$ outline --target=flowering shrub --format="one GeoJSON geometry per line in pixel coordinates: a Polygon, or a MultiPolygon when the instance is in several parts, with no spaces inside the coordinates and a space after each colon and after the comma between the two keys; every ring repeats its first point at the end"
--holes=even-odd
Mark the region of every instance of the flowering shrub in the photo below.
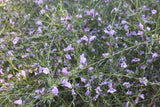
{"type": "Polygon", "coordinates": [[[94,107],[106,107],[110,106],[117,107],[130,107],[134,106],[141,107],[156,107],[160,106],[160,95],[159,91],[160,87],[160,80],[159,76],[160,66],[160,14],[160,0],[0,0],[0,68],[0,106],[4,107],[23,106],[32,106],[67,107],[85,107],[89,106],[94,107]]]}

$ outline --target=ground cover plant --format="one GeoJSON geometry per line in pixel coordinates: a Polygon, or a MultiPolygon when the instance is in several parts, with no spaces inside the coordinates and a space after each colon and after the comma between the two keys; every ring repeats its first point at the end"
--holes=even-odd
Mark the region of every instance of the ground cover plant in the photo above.
{"type": "Polygon", "coordinates": [[[160,107],[160,47],[160,0],[0,0],[0,107],[14,107],[18,106],[27,107],[160,107]]]}

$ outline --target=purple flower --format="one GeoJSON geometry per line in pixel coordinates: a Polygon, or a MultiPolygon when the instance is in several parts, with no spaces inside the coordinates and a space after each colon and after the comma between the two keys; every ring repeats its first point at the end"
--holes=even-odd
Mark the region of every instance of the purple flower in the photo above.
{"type": "Polygon", "coordinates": [[[142,31],[138,31],[137,35],[138,34],[139,35],[143,35],[145,33],[142,31]]]}
{"type": "Polygon", "coordinates": [[[94,70],[94,67],[89,67],[90,72],[91,71],[94,70]]]}
{"type": "Polygon", "coordinates": [[[75,95],[76,94],[73,88],[72,90],[72,95],[75,95]]]}
{"type": "Polygon", "coordinates": [[[119,65],[123,68],[126,68],[127,66],[126,62],[124,61],[119,65]]]}
{"type": "Polygon", "coordinates": [[[123,85],[127,88],[129,88],[131,86],[130,82],[124,82],[123,85]]]}
{"type": "Polygon", "coordinates": [[[99,94],[97,94],[97,95],[93,97],[93,101],[96,101],[99,96],[99,94]]]}
{"type": "Polygon", "coordinates": [[[0,66],[0,74],[4,74],[3,71],[3,70],[0,66]]]}
{"type": "Polygon", "coordinates": [[[143,31],[144,27],[140,22],[139,27],[141,31],[142,29],[143,31]]]}
{"type": "Polygon", "coordinates": [[[138,34],[134,31],[130,32],[130,34],[136,36],[138,34]]]}
{"type": "Polygon", "coordinates": [[[66,87],[71,89],[72,87],[71,83],[67,81],[69,80],[67,79],[63,79],[61,83],[63,85],[66,87]]]}
{"type": "Polygon", "coordinates": [[[35,90],[35,93],[39,94],[40,92],[39,88],[38,90],[35,90]]]}
{"type": "Polygon", "coordinates": [[[69,74],[67,70],[67,67],[66,67],[62,69],[62,73],[66,76],[70,75],[69,74]]]}
{"type": "Polygon", "coordinates": [[[128,27],[129,29],[129,25],[124,25],[125,32],[126,30],[128,32],[129,31],[128,27]]]}
{"type": "Polygon", "coordinates": [[[82,15],[81,14],[77,14],[76,17],[78,18],[82,18],[82,15]]]}
{"type": "Polygon", "coordinates": [[[138,96],[143,99],[145,99],[144,96],[144,94],[139,94],[138,96]]]}
{"type": "Polygon", "coordinates": [[[27,58],[28,54],[26,53],[27,54],[20,56],[23,58],[27,58]]]}
{"type": "Polygon", "coordinates": [[[152,12],[153,15],[157,13],[157,10],[153,9],[152,12]]]}
{"type": "Polygon", "coordinates": [[[133,58],[131,62],[133,63],[134,62],[139,62],[141,60],[139,58],[135,58],[134,59],[133,58]]]}
{"type": "Polygon", "coordinates": [[[111,11],[111,13],[114,13],[118,11],[118,9],[117,8],[113,8],[111,11]]]}
{"type": "Polygon", "coordinates": [[[84,83],[86,83],[87,79],[82,77],[81,76],[81,81],[84,83]]]}
{"type": "Polygon", "coordinates": [[[97,94],[100,94],[101,90],[102,91],[99,85],[95,90],[97,94]]]}
{"type": "Polygon", "coordinates": [[[61,21],[70,21],[72,19],[70,18],[72,17],[68,16],[64,18],[62,16],[61,21]]]}
{"type": "Polygon", "coordinates": [[[68,48],[63,49],[63,51],[73,51],[74,49],[72,46],[72,44],[70,44],[66,47],[68,48]]]}
{"type": "Polygon", "coordinates": [[[73,29],[73,25],[69,24],[68,23],[67,30],[72,30],[73,29]]]}
{"type": "Polygon", "coordinates": [[[58,96],[58,92],[59,94],[58,88],[54,86],[52,90],[52,93],[56,96],[58,96]]]}
{"type": "Polygon", "coordinates": [[[83,40],[87,42],[88,42],[88,37],[84,35],[81,39],[82,42],[83,40]]]}
{"type": "Polygon", "coordinates": [[[79,66],[80,70],[81,69],[84,67],[81,63],[79,66]]]}
{"type": "Polygon", "coordinates": [[[44,14],[45,12],[44,8],[43,10],[42,8],[40,11],[41,14],[44,14]]]}
{"type": "Polygon", "coordinates": [[[71,56],[69,54],[65,54],[65,57],[69,60],[71,60],[71,56]]]}
{"type": "Polygon", "coordinates": [[[14,37],[16,38],[12,41],[14,45],[17,44],[18,40],[19,42],[19,37],[14,37]]]}
{"type": "Polygon", "coordinates": [[[139,81],[140,83],[145,85],[146,87],[147,85],[148,79],[147,81],[146,77],[142,77],[144,78],[139,78],[139,81]]]}
{"type": "Polygon", "coordinates": [[[132,91],[130,91],[128,90],[126,94],[128,95],[132,95],[132,91]]]}
{"type": "Polygon", "coordinates": [[[85,94],[85,96],[89,96],[90,92],[88,89],[85,94]]]}
{"type": "Polygon", "coordinates": [[[111,88],[106,92],[111,93],[113,93],[117,91],[115,90],[117,89],[111,88]]]}
{"type": "Polygon", "coordinates": [[[39,96],[36,96],[33,98],[38,99],[39,99],[39,96]]]}
{"type": "Polygon", "coordinates": [[[113,30],[108,31],[106,28],[104,31],[107,35],[113,36],[116,32],[113,30]]]}
{"type": "Polygon", "coordinates": [[[142,65],[141,64],[140,69],[146,69],[147,67],[147,65],[142,65]]]}
{"type": "Polygon", "coordinates": [[[38,0],[37,3],[40,4],[38,5],[43,4],[43,0],[38,0]]]}
{"type": "Polygon", "coordinates": [[[158,53],[153,53],[152,55],[152,59],[156,59],[154,58],[158,57],[158,53]]]}
{"type": "Polygon", "coordinates": [[[22,100],[20,99],[13,102],[15,103],[13,104],[22,105],[22,100]]]}
{"type": "Polygon", "coordinates": [[[42,33],[42,31],[41,27],[38,27],[37,32],[38,33],[42,33]]]}
{"type": "Polygon", "coordinates": [[[49,74],[50,72],[48,68],[42,68],[44,74],[49,74]]]}
{"type": "Polygon", "coordinates": [[[93,9],[89,10],[88,11],[87,9],[86,14],[94,17],[95,15],[95,10],[93,9]]]}
{"type": "Polygon", "coordinates": [[[128,101],[125,105],[125,107],[129,107],[129,103],[128,101]]]}
{"type": "Polygon", "coordinates": [[[38,91],[42,94],[40,95],[44,95],[45,88],[44,87],[40,90],[38,91]]]}
{"type": "Polygon", "coordinates": [[[109,82],[103,81],[102,81],[100,85],[101,86],[105,85],[109,82]]]}
{"type": "Polygon", "coordinates": [[[42,22],[43,21],[37,21],[36,24],[39,25],[43,25],[42,22]]]}
{"type": "Polygon", "coordinates": [[[123,21],[122,19],[121,24],[125,25],[123,24],[128,24],[128,22],[124,20],[123,21]]]}
{"type": "Polygon", "coordinates": [[[105,57],[109,56],[111,54],[109,53],[103,53],[102,56],[105,57]]]}
{"type": "Polygon", "coordinates": [[[92,41],[97,37],[95,36],[91,36],[89,39],[89,43],[91,43],[91,41],[92,41]]]}
{"type": "Polygon", "coordinates": [[[104,0],[105,3],[109,2],[109,0],[104,0]]]}
{"type": "Polygon", "coordinates": [[[8,78],[10,78],[14,76],[12,74],[8,74],[7,77],[8,78]]]}
{"type": "Polygon", "coordinates": [[[83,53],[81,56],[80,54],[80,64],[85,64],[86,63],[86,59],[83,53]]]}
{"type": "Polygon", "coordinates": [[[21,75],[25,77],[26,77],[26,71],[22,70],[21,71],[21,75]]]}
{"type": "Polygon", "coordinates": [[[7,55],[13,56],[13,50],[11,50],[7,52],[9,54],[7,55]]]}
{"type": "Polygon", "coordinates": [[[136,104],[140,101],[139,100],[138,96],[135,100],[135,104],[136,104]]]}

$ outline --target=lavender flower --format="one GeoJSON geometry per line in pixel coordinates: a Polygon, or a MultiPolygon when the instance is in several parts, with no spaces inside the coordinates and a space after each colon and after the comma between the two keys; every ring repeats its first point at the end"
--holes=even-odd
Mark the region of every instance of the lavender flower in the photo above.
{"type": "Polygon", "coordinates": [[[66,47],[68,48],[63,49],[63,51],[73,51],[74,49],[72,46],[72,44],[70,44],[66,47]]]}
{"type": "Polygon", "coordinates": [[[83,40],[87,42],[88,42],[88,37],[84,35],[81,39],[82,42],[83,40]]]}
{"type": "Polygon", "coordinates": [[[4,74],[3,71],[3,70],[0,66],[0,74],[4,74]]]}
{"type": "Polygon", "coordinates": [[[85,96],[89,96],[90,92],[88,89],[85,94],[85,96]]]}
{"type": "Polygon", "coordinates": [[[90,72],[91,71],[94,70],[94,67],[89,67],[90,72]]]}
{"type": "Polygon", "coordinates": [[[25,77],[26,77],[26,71],[22,70],[21,71],[21,75],[25,77]]]}
{"type": "Polygon", "coordinates": [[[36,24],[39,25],[43,25],[42,22],[43,21],[37,21],[36,24]]]}
{"type": "Polygon", "coordinates": [[[143,99],[145,99],[144,96],[144,94],[139,94],[138,96],[143,99]]]}
{"type": "Polygon", "coordinates": [[[71,56],[69,54],[65,54],[65,57],[69,60],[71,60],[71,56]]]}
{"type": "Polygon", "coordinates": [[[109,0],[104,0],[105,3],[109,2],[109,0]]]}
{"type": "Polygon", "coordinates": [[[52,90],[52,93],[56,96],[58,96],[58,92],[59,94],[58,88],[54,86],[52,90]]]}
{"type": "Polygon", "coordinates": [[[153,9],[152,12],[153,15],[157,13],[157,10],[153,9]]]}
{"type": "Polygon", "coordinates": [[[117,91],[117,90],[113,88],[108,88],[110,89],[106,92],[111,93],[113,93],[117,91]]]}
{"type": "Polygon", "coordinates": [[[48,68],[42,68],[43,73],[45,74],[49,74],[50,72],[48,68]]]}
{"type": "Polygon", "coordinates": [[[111,54],[109,53],[103,53],[102,56],[105,57],[109,56],[111,54]]]}
{"type": "Polygon", "coordinates": [[[94,17],[95,15],[95,10],[93,9],[89,10],[88,11],[87,9],[86,14],[94,17]]]}
{"type": "Polygon", "coordinates": [[[14,37],[16,38],[12,41],[14,45],[17,44],[18,40],[19,42],[19,37],[14,37]]]}
{"type": "Polygon", "coordinates": [[[135,58],[134,59],[133,58],[131,62],[133,63],[134,62],[139,62],[141,60],[139,58],[135,58]]]}
{"type": "Polygon", "coordinates": [[[111,11],[111,13],[116,13],[118,10],[118,8],[113,8],[111,11]]]}
{"type": "Polygon", "coordinates": [[[108,35],[113,36],[116,32],[114,30],[110,30],[110,31],[106,29],[103,31],[108,35]]]}
{"type": "Polygon", "coordinates": [[[13,102],[15,103],[13,104],[22,105],[22,100],[20,99],[13,102]]]}
{"type": "Polygon", "coordinates": [[[73,29],[73,25],[69,24],[68,23],[67,30],[72,30],[73,29]]]}
{"type": "Polygon", "coordinates": [[[61,84],[70,89],[72,88],[72,86],[70,82],[68,82],[68,79],[63,79],[61,83],[61,84]]]}
{"type": "Polygon", "coordinates": [[[103,81],[102,81],[100,85],[101,86],[105,85],[109,82],[103,81]]]}
{"type": "Polygon", "coordinates": [[[12,74],[8,74],[7,76],[8,80],[10,78],[14,76],[12,74]]]}
{"type": "Polygon", "coordinates": [[[102,91],[99,85],[95,90],[97,94],[100,94],[101,90],[102,91]]]}
{"type": "Polygon", "coordinates": [[[38,5],[43,4],[43,0],[38,0],[37,3],[40,4],[38,5]]]}
{"type": "Polygon", "coordinates": [[[126,94],[128,95],[132,95],[132,91],[130,91],[128,90],[126,94]]]}
{"type": "Polygon", "coordinates": [[[121,24],[125,25],[123,24],[127,24],[129,23],[125,20],[123,20],[122,19],[121,24]]]}
{"type": "Polygon", "coordinates": [[[129,107],[129,103],[128,101],[125,105],[125,107],[129,107]]]}
{"type": "Polygon", "coordinates": [[[73,88],[72,90],[72,95],[75,95],[76,94],[73,88]]]}
{"type": "Polygon", "coordinates": [[[153,53],[152,55],[152,59],[156,59],[154,58],[158,57],[158,53],[153,53]]]}
{"type": "Polygon", "coordinates": [[[140,83],[145,85],[146,87],[147,85],[148,79],[147,81],[146,77],[142,77],[144,78],[139,78],[139,81],[140,83]]]}
{"type": "Polygon", "coordinates": [[[123,68],[126,68],[127,66],[126,62],[124,61],[119,65],[123,68]]]}
{"type": "Polygon", "coordinates": [[[144,27],[140,22],[139,27],[141,31],[142,29],[143,31],[144,27]]]}
{"type": "Polygon", "coordinates": [[[97,37],[95,36],[91,36],[89,39],[89,43],[90,43],[97,37]]]}
{"type": "Polygon", "coordinates": [[[66,67],[62,69],[62,73],[66,76],[70,75],[69,74],[67,70],[67,67],[66,67]]]}
{"type": "Polygon", "coordinates": [[[41,9],[40,12],[42,15],[46,12],[45,11],[44,9],[41,9]]]}
{"type": "Polygon", "coordinates": [[[123,85],[127,88],[131,87],[131,86],[130,82],[124,82],[123,85]]]}
{"type": "Polygon", "coordinates": [[[81,56],[80,54],[80,64],[85,64],[86,63],[86,59],[83,53],[81,56]]]}
{"type": "Polygon", "coordinates": [[[87,79],[82,77],[81,76],[81,81],[84,83],[86,83],[87,79]]]}
{"type": "Polygon", "coordinates": [[[45,88],[44,87],[39,91],[41,94],[42,95],[44,95],[45,88]]]}

